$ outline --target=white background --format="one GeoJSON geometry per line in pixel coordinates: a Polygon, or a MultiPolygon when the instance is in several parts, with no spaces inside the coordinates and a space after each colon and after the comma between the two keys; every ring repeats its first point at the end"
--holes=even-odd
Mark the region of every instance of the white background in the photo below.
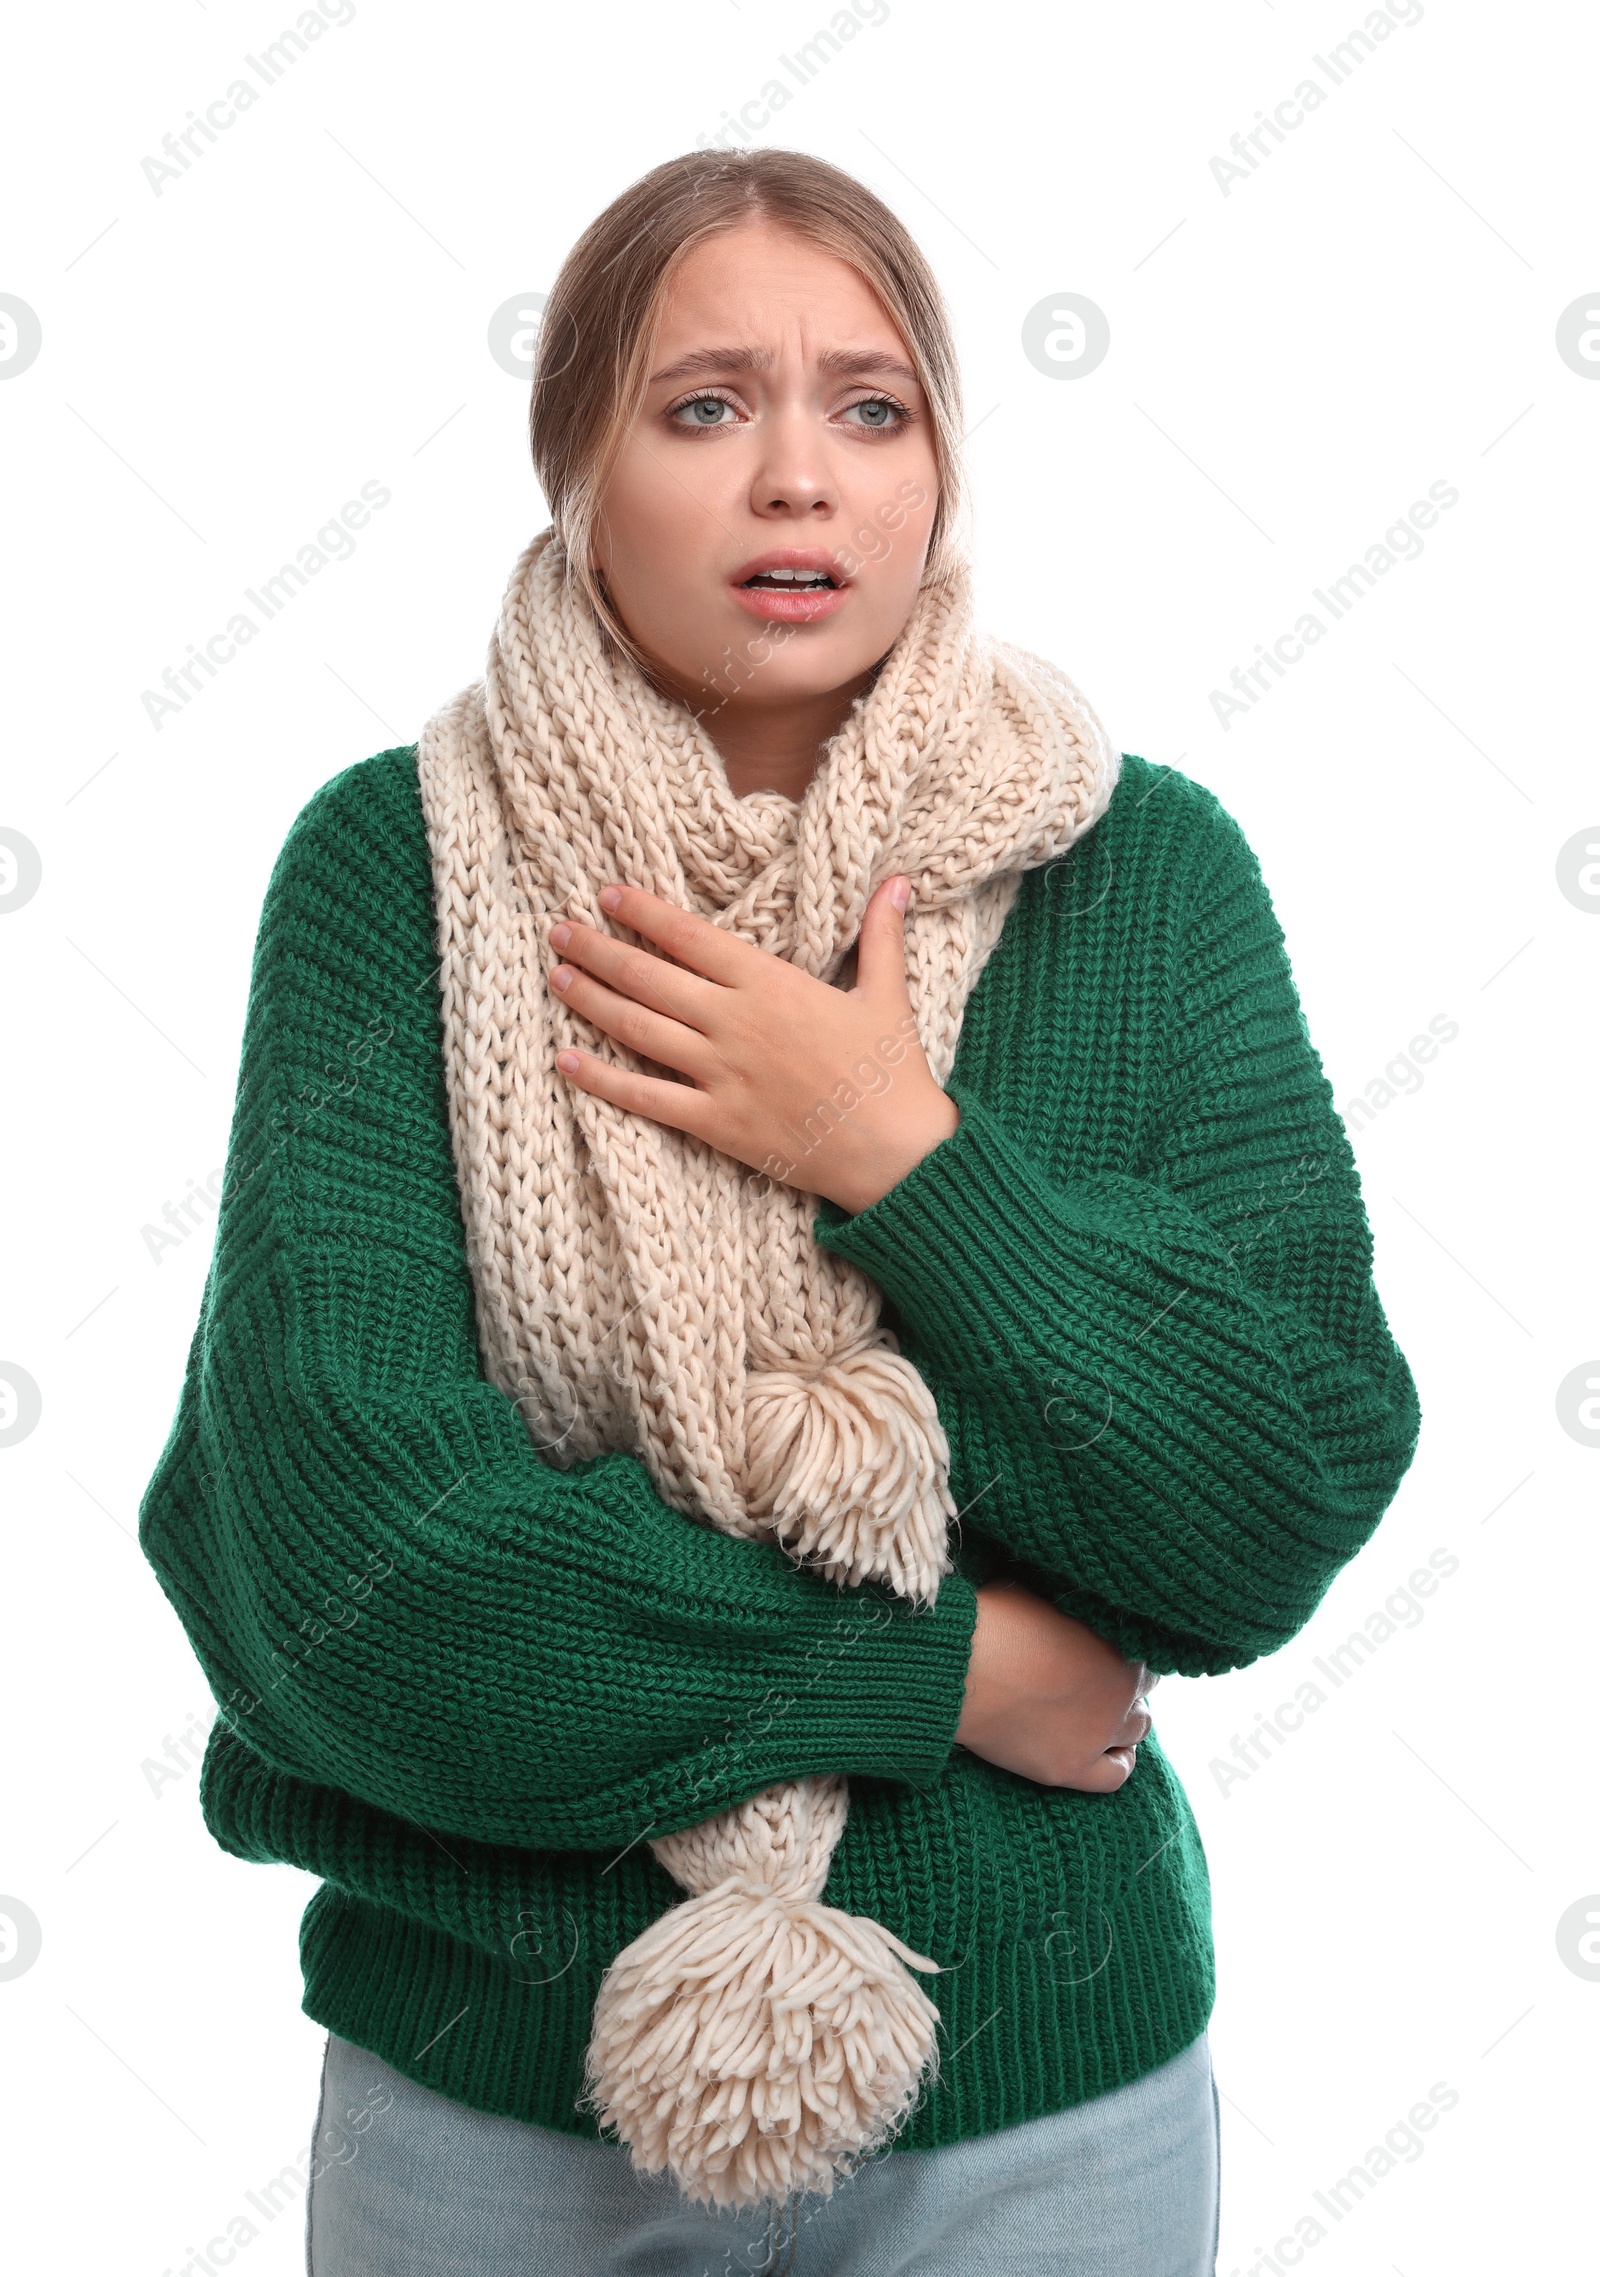
{"type": "MultiPolygon", "coordinates": [[[[864,177],[919,235],[952,302],[966,378],[983,620],[1067,667],[1121,743],[1207,782],[1247,829],[1284,922],[1310,1028],[1341,1104],[1358,1098],[1438,1013],[1460,1033],[1355,1136],[1388,1315],[1422,1393],[1421,1452],[1380,1529],[1285,1652],[1223,1680],[1163,1683],[1154,1712],[1202,1823],[1215,1889],[1220,1995],[1211,2033],[1225,2115],[1222,2273],[1247,2270],[1439,2080],[1460,2102],[1304,2259],[1324,2277],[1573,2267],[1595,2130],[1597,1984],[1561,1958],[1557,1920],[1600,1885],[1594,1782],[1595,1449],[1561,1428],[1556,1387],[1600,1352],[1592,1168],[1597,915],[1557,889],[1560,848],[1600,824],[1593,668],[1597,383],[1556,354],[1559,314],[1599,287],[1591,12],[1429,1],[1226,195],[1210,166],[1368,13],[1341,0],[974,9],[897,0],[776,116],[766,138],[821,153],[864,177]],[[1245,715],[1220,725],[1211,696],[1439,479],[1460,502],[1245,715]],[[1225,1789],[1212,1766],[1439,1547],[1460,1561],[1431,1601],[1261,1767],[1225,1789]],[[1035,371],[1020,348],[1026,313],[1063,290],[1090,296],[1110,319],[1109,356],[1069,384],[1035,371]]],[[[97,5],[12,18],[1,286],[39,313],[43,352],[0,386],[10,505],[0,567],[10,648],[1,821],[40,850],[41,889],[0,923],[11,1094],[0,1355],[41,1387],[39,1427],[3,1451],[7,1765],[0,1884],[43,1924],[39,1961],[0,1988],[7,2213],[19,2267],[176,2272],[308,2141],[323,2033],[301,2014],[295,1930],[311,1879],[226,1858],[203,1830],[193,1769],[154,1792],[143,1764],[213,1713],[203,1678],[134,1538],[137,1504],[170,1423],[209,1256],[208,1226],[154,1260],[142,1229],[224,1159],[254,931],[269,867],[298,808],[326,777],[417,729],[481,664],[507,572],[543,515],[525,450],[526,392],[487,353],[488,318],[511,296],[546,290],[574,236],[630,179],[718,127],[832,11],[722,0],[691,10],[358,4],[159,197],[140,167],[294,18],[262,0],[97,5]],[[140,700],[371,479],[393,493],[357,543],[158,731],[140,700]]],[[[239,2249],[250,2277],[302,2269],[298,2207],[239,2249]]]]}

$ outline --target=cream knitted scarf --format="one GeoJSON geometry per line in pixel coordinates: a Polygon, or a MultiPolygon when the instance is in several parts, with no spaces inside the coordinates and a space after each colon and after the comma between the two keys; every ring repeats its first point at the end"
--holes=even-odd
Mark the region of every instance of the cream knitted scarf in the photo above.
{"type": "MultiPolygon", "coordinates": [[[[880,1322],[875,1284],[812,1239],[813,1196],[568,1083],[553,1062],[567,1044],[643,1067],[549,990],[549,926],[563,915],[609,931],[597,894],[611,880],[646,888],[841,986],[869,894],[896,870],[914,880],[905,931],[909,1001],[936,1081],[949,1076],[966,1005],[1026,870],[1060,856],[1106,809],[1120,762],[1081,696],[1050,663],[973,631],[968,572],[922,591],[907,625],[834,738],[802,798],[732,795],[711,736],[607,642],[549,530],[532,540],[510,576],[485,674],[427,722],[417,757],[436,893],[449,1109],[486,1374],[515,1402],[544,1457],[562,1467],[616,1448],[639,1454],[668,1503],[733,1535],[771,1538],[841,1587],[876,1578],[907,1599],[930,1603],[948,1566],[948,1448],[930,1392],[880,1322]]],[[[690,2198],[746,2207],[820,2190],[890,2140],[935,2064],[938,2011],[907,1971],[938,1972],[878,1923],[824,1906],[820,1897],[848,1809],[847,1781],[834,1775],[782,1783],[649,1847],[687,1895],[616,1958],[604,1976],[592,2023],[585,2099],[647,2174],[667,2169],[690,2198]]],[[[846,1113],[858,1093],[841,1083],[830,1105],[846,1113]]]]}

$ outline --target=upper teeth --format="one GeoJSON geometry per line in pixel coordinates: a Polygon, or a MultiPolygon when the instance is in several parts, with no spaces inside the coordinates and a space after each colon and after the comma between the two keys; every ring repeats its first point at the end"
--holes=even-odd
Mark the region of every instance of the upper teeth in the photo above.
{"type": "Polygon", "coordinates": [[[786,568],[771,568],[755,574],[789,582],[823,583],[828,581],[825,573],[786,568]]]}

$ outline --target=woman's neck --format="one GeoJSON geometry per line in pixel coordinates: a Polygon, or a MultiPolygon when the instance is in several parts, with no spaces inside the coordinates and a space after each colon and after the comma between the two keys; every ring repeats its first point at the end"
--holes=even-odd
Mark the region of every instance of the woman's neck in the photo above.
{"type": "Polygon", "coordinates": [[[755,706],[736,697],[700,717],[722,760],[730,788],[738,798],[773,790],[798,802],[810,781],[826,744],[842,725],[857,697],[873,680],[875,668],[845,686],[775,705],[755,706]]]}

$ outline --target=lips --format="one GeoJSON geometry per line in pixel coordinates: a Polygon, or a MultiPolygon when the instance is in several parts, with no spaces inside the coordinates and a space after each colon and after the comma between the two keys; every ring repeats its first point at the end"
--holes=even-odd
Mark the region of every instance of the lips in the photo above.
{"type": "Polygon", "coordinates": [[[763,553],[742,564],[729,579],[730,591],[737,604],[749,613],[770,621],[807,623],[832,614],[843,606],[851,585],[828,552],[819,548],[778,548],[763,553]],[[801,582],[806,577],[826,579],[825,583],[801,582]]]}

